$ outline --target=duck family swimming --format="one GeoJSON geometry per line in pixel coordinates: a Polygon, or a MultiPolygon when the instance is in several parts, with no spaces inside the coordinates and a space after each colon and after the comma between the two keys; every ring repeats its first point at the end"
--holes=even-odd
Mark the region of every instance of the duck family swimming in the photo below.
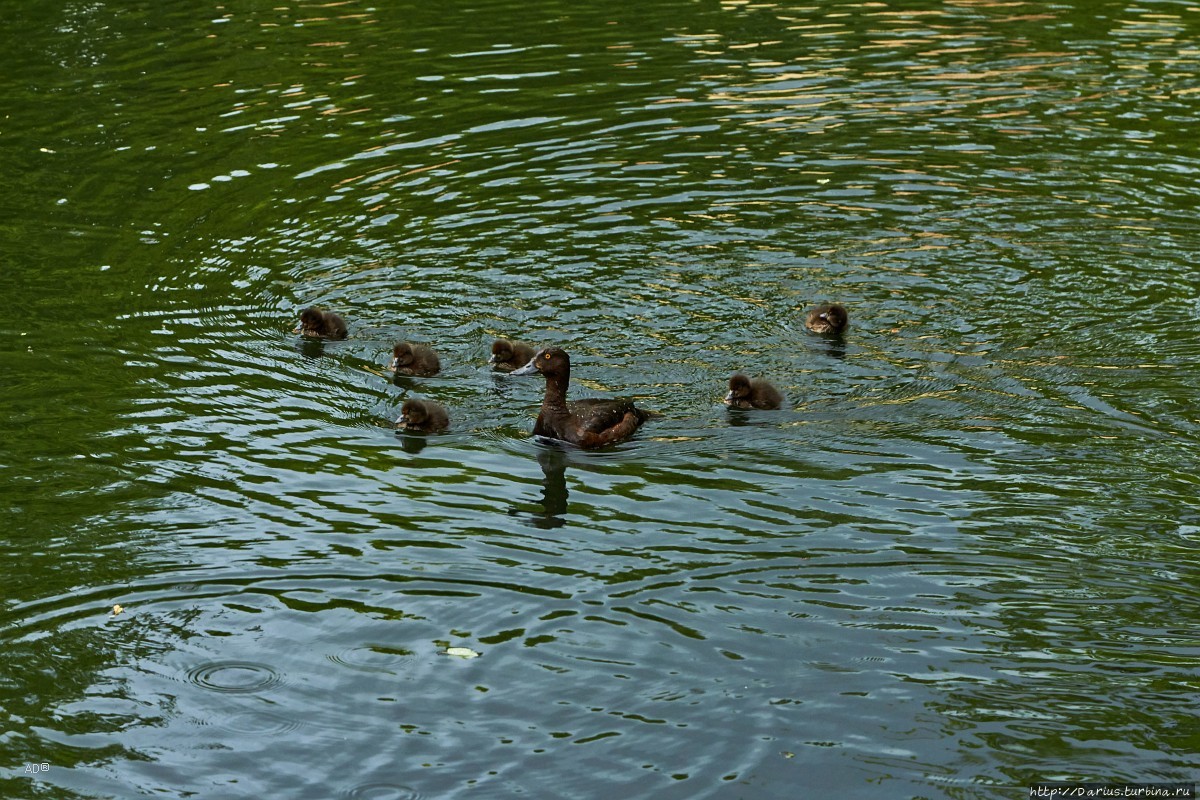
{"type": "MultiPolygon", "coordinates": [[[[544,396],[533,430],[534,435],[564,441],[585,449],[594,449],[621,441],[633,435],[653,413],[635,406],[632,400],[591,398],[571,401],[566,400],[570,379],[570,357],[561,347],[548,347],[535,351],[530,345],[514,340],[498,339],[493,342],[489,362],[493,368],[517,376],[540,374],[546,379],[544,396]]],[[[781,408],[783,396],[769,381],[737,372],[730,377],[724,401],[730,408],[772,410],[781,408]]],[[[426,377],[438,374],[441,368],[439,355],[430,347],[405,341],[395,344],[389,368],[394,374],[426,377]]],[[[449,426],[449,414],[443,406],[432,400],[406,399],[395,425],[407,431],[440,432],[449,426]]],[[[311,338],[341,340],[347,337],[348,329],[341,315],[310,306],[300,313],[301,327],[293,331],[311,338]]],[[[820,304],[807,312],[805,326],[814,333],[840,335],[848,325],[848,313],[842,304],[820,304]]]]}

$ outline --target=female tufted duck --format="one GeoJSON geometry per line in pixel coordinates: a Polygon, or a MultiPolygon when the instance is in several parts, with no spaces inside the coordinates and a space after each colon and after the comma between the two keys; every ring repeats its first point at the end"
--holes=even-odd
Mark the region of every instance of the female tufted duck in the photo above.
{"type": "Polygon", "coordinates": [[[752,380],[742,373],[735,373],[729,380],[729,391],[725,398],[725,403],[732,408],[743,409],[778,409],[782,401],[782,395],[772,384],[763,379],[752,380]]]}
{"type": "Polygon", "coordinates": [[[430,376],[437,374],[440,370],[440,361],[438,356],[431,348],[421,345],[405,342],[400,342],[395,345],[391,362],[389,368],[399,375],[430,376]]]}
{"type": "Polygon", "coordinates": [[[511,375],[529,375],[541,372],[546,379],[546,387],[542,405],[533,430],[534,435],[562,440],[585,449],[602,447],[630,436],[652,414],[635,406],[631,400],[587,399],[567,403],[566,398],[570,374],[570,362],[568,354],[560,348],[550,347],[541,350],[524,366],[512,372],[511,375]]]}
{"type": "Polygon", "coordinates": [[[503,339],[498,339],[493,344],[491,349],[492,353],[489,362],[495,369],[503,371],[510,371],[525,365],[535,356],[534,348],[525,343],[503,339]]]}
{"type": "Polygon", "coordinates": [[[300,327],[292,331],[308,337],[337,340],[342,340],[347,337],[348,331],[344,319],[336,313],[323,311],[316,307],[310,307],[303,310],[300,315],[300,327]]]}
{"type": "Polygon", "coordinates": [[[848,314],[845,308],[839,304],[821,304],[810,310],[807,315],[805,325],[812,332],[822,334],[841,334],[848,325],[848,314]]]}
{"type": "Polygon", "coordinates": [[[405,431],[434,432],[445,430],[449,424],[448,413],[443,406],[430,400],[408,399],[403,403],[400,416],[396,422],[397,427],[402,427],[405,431]]]}

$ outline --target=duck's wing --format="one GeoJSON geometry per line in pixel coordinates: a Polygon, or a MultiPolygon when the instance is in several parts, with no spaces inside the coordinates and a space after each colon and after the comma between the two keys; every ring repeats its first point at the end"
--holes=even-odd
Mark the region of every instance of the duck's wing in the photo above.
{"type": "Polygon", "coordinates": [[[584,399],[570,404],[570,409],[574,417],[582,422],[578,429],[571,431],[574,443],[583,448],[591,448],[600,447],[626,438],[634,433],[638,427],[649,415],[645,412],[635,407],[632,401],[607,399],[584,399]]]}
{"type": "Polygon", "coordinates": [[[580,421],[579,431],[587,433],[601,433],[622,422],[627,412],[633,410],[633,405],[630,401],[598,398],[592,398],[569,402],[568,407],[572,415],[580,421]]]}
{"type": "Polygon", "coordinates": [[[641,418],[631,406],[618,421],[601,431],[583,431],[576,438],[575,444],[582,448],[588,449],[601,447],[619,441],[632,435],[642,422],[641,418]]]}

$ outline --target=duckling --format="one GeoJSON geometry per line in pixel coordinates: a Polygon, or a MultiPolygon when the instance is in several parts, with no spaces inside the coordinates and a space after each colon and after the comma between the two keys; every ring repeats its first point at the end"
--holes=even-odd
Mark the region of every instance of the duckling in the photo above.
{"type": "Polygon", "coordinates": [[[431,376],[437,374],[440,370],[440,361],[438,355],[429,347],[408,342],[400,342],[395,345],[393,352],[393,358],[389,367],[398,375],[431,376]]]}
{"type": "Polygon", "coordinates": [[[492,353],[489,362],[495,369],[503,371],[511,371],[528,363],[535,354],[535,349],[529,345],[521,342],[504,339],[498,339],[493,344],[491,349],[492,353]]]}
{"type": "Polygon", "coordinates": [[[742,373],[735,373],[729,380],[729,391],[725,398],[725,403],[732,408],[745,409],[761,409],[765,410],[778,409],[782,402],[782,395],[772,384],[763,379],[752,380],[742,373]]]}
{"type": "Polygon", "coordinates": [[[819,305],[809,311],[807,315],[805,324],[808,329],[814,333],[839,335],[844,331],[848,324],[848,313],[844,306],[835,303],[819,305]]]}
{"type": "Polygon", "coordinates": [[[336,340],[344,340],[349,333],[344,319],[336,313],[324,311],[316,307],[310,307],[303,310],[300,315],[300,327],[294,330],[293,333],[300,333],[306,337],[336,340]]]}
{"type": "Polygon", "coordinates": [[[614,443],[630,436],[652,413],[634,406],[633,401],[621,399],[587,399],[567,403],[566,398],[570,376],[570,362],[568,354],[559,347],[548,347],[538,351],[526,365],[510,373],[516,377],[540,373],[547,379],[542,405],[533,430],[534,435],[562,440],[585,449],[591,449],[614,443]]]}
{"type": "Polygon", "coordinates": [[[449,418],[446,409],[441,405],[430,400],[408,399],[403,403],[400,416],[396,422],[397,427],[402,427],[405,431],[424,432],[438,432],[446,429],[449,424],[449,418]]]}

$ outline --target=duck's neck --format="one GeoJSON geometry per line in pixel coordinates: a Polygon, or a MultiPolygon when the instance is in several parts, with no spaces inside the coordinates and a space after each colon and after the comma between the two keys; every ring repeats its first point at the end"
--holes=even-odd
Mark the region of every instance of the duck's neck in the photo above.
{"type": "Polygon", "coordinates": [[[545,375],[546,385],[542,406],[542,413],[556,416],[569,414],[567,406],[566,396],[569,383],[569,369],[564,371],[545,375]]]}

